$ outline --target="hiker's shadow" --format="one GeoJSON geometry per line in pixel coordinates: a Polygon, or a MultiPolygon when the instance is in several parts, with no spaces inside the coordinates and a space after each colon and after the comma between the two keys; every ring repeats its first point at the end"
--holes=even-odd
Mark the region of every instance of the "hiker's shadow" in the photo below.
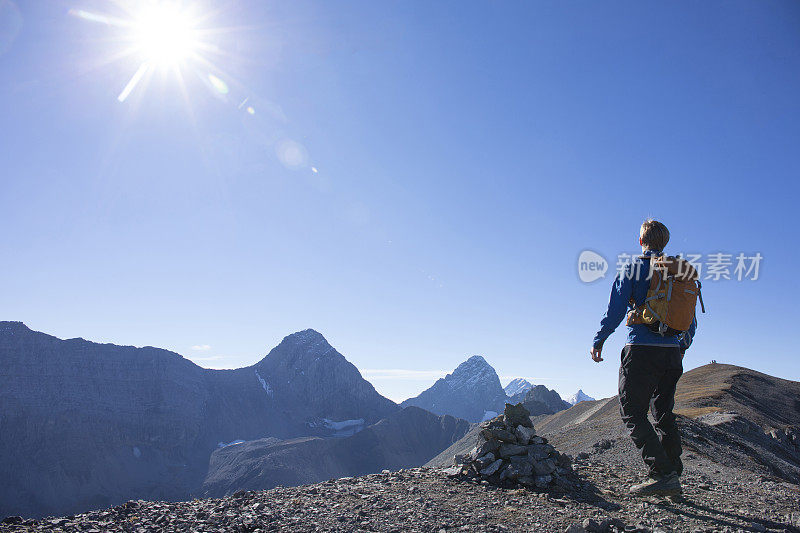
{"type": "Polygon", "coordinates": [[[566,478],[572,486],[555,487],[549,491],[552,496],[587,504],[598,507],[607,511],[619,511],[622,506],[606,498],[606,494],[614,496],[609,492],[605,491],[599,487],[590,479],[584,475],[573,471],[566,478]]]}
{"type": "Polygon", "coordinates": [[[686,517],[718,526],[727,526],[735,530],[742,529],[742,523],[763,525],[767,529],[777,529],[783,531],[800,531],[800,529],[788,524],[762,518],[756,518],[724,510],[716,509],[682,496],[673,501],[666,500],[654,503],[654,506],[670,510],[675,513],[686,517]]]}

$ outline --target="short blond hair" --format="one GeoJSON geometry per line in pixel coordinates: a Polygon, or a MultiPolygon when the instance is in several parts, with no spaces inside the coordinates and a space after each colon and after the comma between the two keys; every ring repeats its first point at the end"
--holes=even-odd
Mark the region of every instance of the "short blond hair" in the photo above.
{"type": "Polygon", "coordinates": [[[658,251],[662,251],[666,246],[669,241],[670,235],[669,231],[664,224],[656,220],[649,218],[643,222],[640,231],[640,237],[642,246],[649,250],[658,251]]]}

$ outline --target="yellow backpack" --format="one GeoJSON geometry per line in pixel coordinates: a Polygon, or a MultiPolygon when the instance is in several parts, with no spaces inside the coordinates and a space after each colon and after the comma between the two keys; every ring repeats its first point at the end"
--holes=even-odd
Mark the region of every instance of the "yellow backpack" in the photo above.
{"type": "Polygon", "coordinates": [[[633,308],[628,314],[626,325],[645,324],[652,330],[662,335],[676,335],[689,329],[695,316],[696,304],[699,298],[702,312],[705,313],[698,272],[688,261],[679,257],[660,255],[650,257],[650,285],[645,300],[641,306],[636,306],[631,298],[633,308]]]}

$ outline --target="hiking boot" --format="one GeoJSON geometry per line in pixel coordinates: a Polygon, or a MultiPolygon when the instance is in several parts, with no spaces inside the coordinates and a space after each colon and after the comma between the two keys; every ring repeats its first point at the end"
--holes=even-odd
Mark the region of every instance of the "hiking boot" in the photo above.
{"type": "Polygon", "coordinates": [[[647,480],[639,484],[632,485],[629,490],[629,493],[634,496],[647,496],[651,495],[668,496],[676,496],[682,493],[679,476],[674,472],[670,474],[659,476],[655,476],[651,475],[647,480]]]}

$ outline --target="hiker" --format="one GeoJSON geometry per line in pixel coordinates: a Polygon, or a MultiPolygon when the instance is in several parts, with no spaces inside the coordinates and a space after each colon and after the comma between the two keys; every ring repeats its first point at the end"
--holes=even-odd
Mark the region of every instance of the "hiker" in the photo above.
{"type": "Polygon", "coordinates": [[[650,472],[647,480],[630,488],[630,493],[636,495],[676,495],[681,493],[680,477],[682,470],[680,435],[673,412],[676,386],[683,371],[682,361],[685,350],[691,345],[697,324],[694,309],[696,298],[701,297],[698,271],[683,259],[663,256],[663,251],[669,240],[669,232],[665,225],[650,218],[641,225],[639,242],[643,254],[626,266],[615,279],[607,310],[590,352],[594,362],[601,362],[603,344],[627,315],[628,338],[622,351],[618,385],[621,417],[650,472]],[[646,416],[649,408],[656,422],[655,429],[646,416]]]}

